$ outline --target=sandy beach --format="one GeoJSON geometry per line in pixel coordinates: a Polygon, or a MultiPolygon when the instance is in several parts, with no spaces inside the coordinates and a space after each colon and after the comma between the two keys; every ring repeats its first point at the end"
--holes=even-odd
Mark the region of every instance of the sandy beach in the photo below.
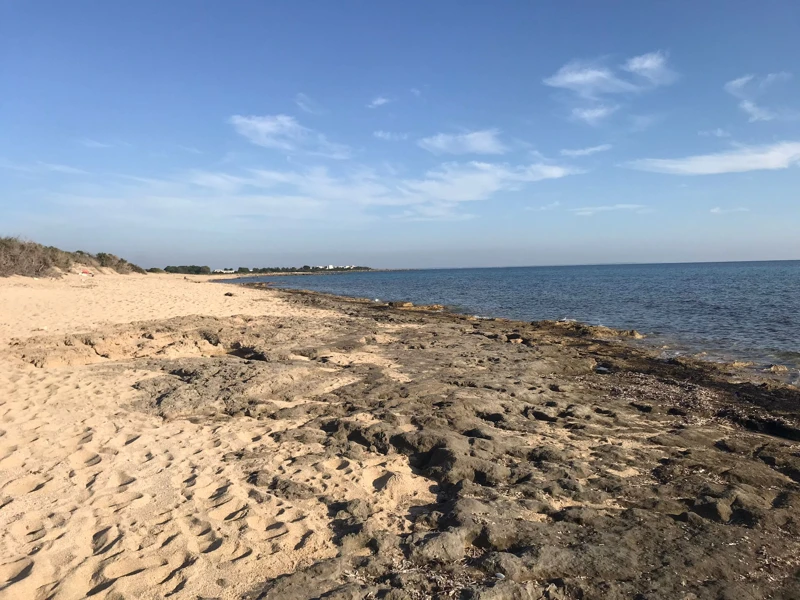
{"type": "Polygon", "coordinates": [[[573,324],[511,322],[388,307],[320,295],[223,285],[190,275],[68,275],[59,279],[5,278],[0,286],[0,599],[388,598],[566,599],[792,599],[800,596],[800,390],[767,377],[689,360],[659,360],[648,350],[631,346],[624,333],[573,324]]]}

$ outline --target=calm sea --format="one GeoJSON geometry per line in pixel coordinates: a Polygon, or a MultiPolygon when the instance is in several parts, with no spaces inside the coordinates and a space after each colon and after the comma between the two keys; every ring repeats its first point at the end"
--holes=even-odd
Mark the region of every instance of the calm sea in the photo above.
{"type": "Polygon", "coordinates": [[[271,281],[277,287],[315,290],[339,295],[384,300],[404,300],[420,304],[444,304],[453,310],[480,316],[498,316],[521,320],[568,319],[617,328],[636,329],[649,335],[648,343],[666,346],[665,353],[707,353],[708,358],[724,360],[743,359],[762,364],[776,363],[800,370],[800,261],[762,262],[493,268],[398,271],[253,278],[239,281],[271,281]]]}

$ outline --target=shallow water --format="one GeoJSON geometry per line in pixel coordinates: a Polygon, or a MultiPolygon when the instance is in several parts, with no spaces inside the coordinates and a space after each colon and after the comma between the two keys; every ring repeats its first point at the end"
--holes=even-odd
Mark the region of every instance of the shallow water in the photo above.
{"type": "Polygon", "coordinates": [[[762,262],[490,268],[347,273],[316,276],[275,276],[241,279],[236,282],[271,280],[276,287],[313,290],[347,296],[389,300],[406,300],[419,304],[443,304],[454,310],[482,316],[498,316],[521,320],[572,319],[587,323],[641,331],[649,335],[649,343],[667,346],[667,353],[706,352],[709,359],[748,360],[760,364],[777,363],[796,369],[800,368],[800,261],[762,262]]]}

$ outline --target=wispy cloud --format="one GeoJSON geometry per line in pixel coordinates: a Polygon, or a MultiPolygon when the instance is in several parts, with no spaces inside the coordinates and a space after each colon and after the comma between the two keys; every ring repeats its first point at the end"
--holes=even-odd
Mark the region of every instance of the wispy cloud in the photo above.
{"type": "Polygon", "coordinates": [[[0,159],[0,168],[13,171],[32,174],[50,172],[72,175],[88,175],[88,171],[66,165],[50,163],[39,161],[34,163],[26,164],[16,163],[0,159]]]}
{"type": "Polygon", "coordinates": [[[598,213],[613,211],[624,211],[647,212],[647,208],[645,205],[635,204],[614,204],[616,205],[594,206],[568,209],[577,216],[591,216],[598,213]]]}
{"type": "Polygon", "coordinates": [[[577,120],[583,121],[591,125],[595,125],[608,117],[619,109],[619,106],[615,105],[600,105],[595,107],[585,108],[573,108],[571,112],[573,118],[577,120]]]}
{"type": "Polygon", "coordinates": [[[471,162],[466,164],[446,163],[439,168],[428,172],[423,179],[405,180],[402,185],[405,190],[441,201],[460,202],[485,199],[496,192],[502,190],[519,189],[522,184],[549,179],[556,179],[580,172],[578,170],[563,166],[540,164],[517,166],[479,162],[471,162]]]}
{"type": "Polygon", "coordinates": [[[768,74],[762,78],[749,74],[727,82],[724,86],[725,91],[739,100],[739,108],[747,114],[749,122],[770,121],[781,117],[782,113],[764,107],[756,103],[756,99],[763,95],[765,91],[775,83],[788,81],[791,77],[790,73],[782,72],[768,74]]]}
{"type": "Polygon", "coordinates": [[[500,132],[496,129],[489,129],[457,134],[449,134],[441,133],[418,140],[418,145],[426,150],[435,154],[503,154],[508,150],[498,137],[500,132]]]}
{"type": "Polygon", "coordinates": [[[617,69],[605,65],[600,61],[572,61],[564,65],[553,75],[544,79],[543,83],[547,86],[572,92],[580,105],[573,108],[571,114],[573,119],[581,120],[594,126],[620,108],[617,103],[607,102],[610,97],[628,96],[670,84],[677,80],[678,76],[668,65],[668,56],[660,50],[629,58],[617,69]]]}
{"type": "Polygon", "coordinates": [[[348,146],[331,142],[322,134],[299,124],[293,116],[280,115],[251,116],[233,115],[229,120],[237,132],[254,144],[264,147],[277,149],[292,153],[301,153],[335,159],[346,159],[350,157],[351,152],[348,146]]]}
{"type": "Polygon", "coordinates": [[[393,132],[379,130],[373,132],[373,136],[379,139],[386,141],[401,141],[409,139],[409,134],[405,133],[393,132]]]}
{"type": "Polygon", "coordinates": [[[200,150],[192,146],[180,145],[176,145],[177,148],[186,152],[193,154],[202,154],[204,153],[200,150]]]}
{"type": "Polygon", "coordinates": [[[663,118],[659,115],[653,114],[640,114],[636,115],[630,115],[627,120],[628,121],[630,130],[634,132],[640,132],[648,129],[657,123],[663,118]]]}
{"type": "Polygon", "coordinates": [[[376,96],[373,100],[369,102],[366,106],[371,109],[377,108],[384,105],[389,103],[391,100],[385,97],[381,96],[376,96]]]}
{"type": "Polygon", "coordinates": [[[421,90],[417,88],[411,88],[409,91],[416,97],[420,97],[422,94],[421,90]]]}
{"type": "Polygon", "coordinates": [[[698,135],[702,136],[711,137],[726,138],[732,136],[728,131],[721,128],[717,128],[712,130],[704,130],[698,131],[698,135]]]}
{"type": "Polygon", "coordinates": [[[313,100],[307,95],[301,92],[296,95],[294,100],[296,105],[302,110],[310,114],[319,115],[324,113],[325,109],[319,104],[313,100]]]}
{"type": "Polygon", "coordinates": [[[704,175],[743,172],[759,170],[770,170],[785,169],[792,165],[800,163],[800,142],[781,142],[770,145],[752,146],[743,146],[722,152],[674,159],[643,159],[631,161],[622,165],[639,170],[678,175],[704,175]]]}
{"type": "Polygon", "coordinates": [[[113,148],[115,144],[107,142],[102,142],[92,139],[85,138],[77,141],[78,143],[88,148],[98,149],[113,148]]]}
{"type": "Polygon", "coordinates": [[[664,52],[658,51],[634,57],[628,59],[622,68],[626,71],[642,78],[647,81],[653,86],[661,86],[671,84],[678,78],[677,74],[667,65],[668,57],[664,52]]]}
{"type": "Polygon", "coordinates": [[[724,214],[732,213],[749,212],[750,209],[745,207],[725,208],[715,207],[710,210],[710,213],[717,215],[724,214]]]}
{"type": "Polygon", "coordinates": [[[563,149],[559,152],[562,156],[573,157],[580,157],[587,156],[601,152],[612,150],[612,145],[608,144],[603,144],[596,146],[571,150],[567,149],[563,149]]]}
{"type": "Polygon", "coordinates": [[[524,209],[528,211],[541,212],[555,210],[561,206],[561,204],[558,200],[549,204],[540,206],[533,207],[529,206],[524,209]]]}
{"type": "Polygon", "coordinates": [[[337,176],[324,167],[300,171],[252,170],[245,174],[192,171],[181,177],[184,183],[220,194],[248,195],[254,193],[265,195],[276,189],[300,198],[312,199],[321,206],[339,210],[349,206],[351,211],[356,207],[366,210],[381,207],[404,207],[403,212],[393,216],[404,218],[464,218],[458,208],[460,204],[488,200],[499,192],[518,190],[530,184],[547,179],[556,179],[579,173],[578,169],[550,164],[511,165],[470,162],[466,163],[445,163],[419,177],[397,178],[392,175],[382,176],[369,169],[360,169],[351,173],[337,176]]]}
{"type": "Polygon", "coordinates": [[[543,83],[547,86],[569,90],[587,99],[595,99],[604,95],[636,92],[639,88],[634,84],[620,78],[610,69],[579,61],[573,61],[561,67],[554,75],[544,79],[543,83]]]}

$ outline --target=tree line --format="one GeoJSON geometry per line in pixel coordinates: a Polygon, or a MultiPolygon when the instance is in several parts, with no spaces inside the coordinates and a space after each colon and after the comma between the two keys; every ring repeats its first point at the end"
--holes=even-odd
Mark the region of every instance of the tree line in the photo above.
{"type": "MultiPolygon", "coordinates": [[[[231,268],[225,268],[224,271],[231,271],[240,274],[285,273],[310,272],[355,271],[368,271],[372,268],[364,266],[355,266],[351,268],[336,267],[333,269],[329,269],[322,267],[305,265],[301,267],[266,267],[256,268],[240,267],[235,270],[231,268]]],[[[162,272],[177,274],[187,274],[200,275],[213,274],[210,266],[183,265],[181,266],[168,266],[163,269],[155,268],[148,269],[149,272],[157,273],[162,272]]]]}

